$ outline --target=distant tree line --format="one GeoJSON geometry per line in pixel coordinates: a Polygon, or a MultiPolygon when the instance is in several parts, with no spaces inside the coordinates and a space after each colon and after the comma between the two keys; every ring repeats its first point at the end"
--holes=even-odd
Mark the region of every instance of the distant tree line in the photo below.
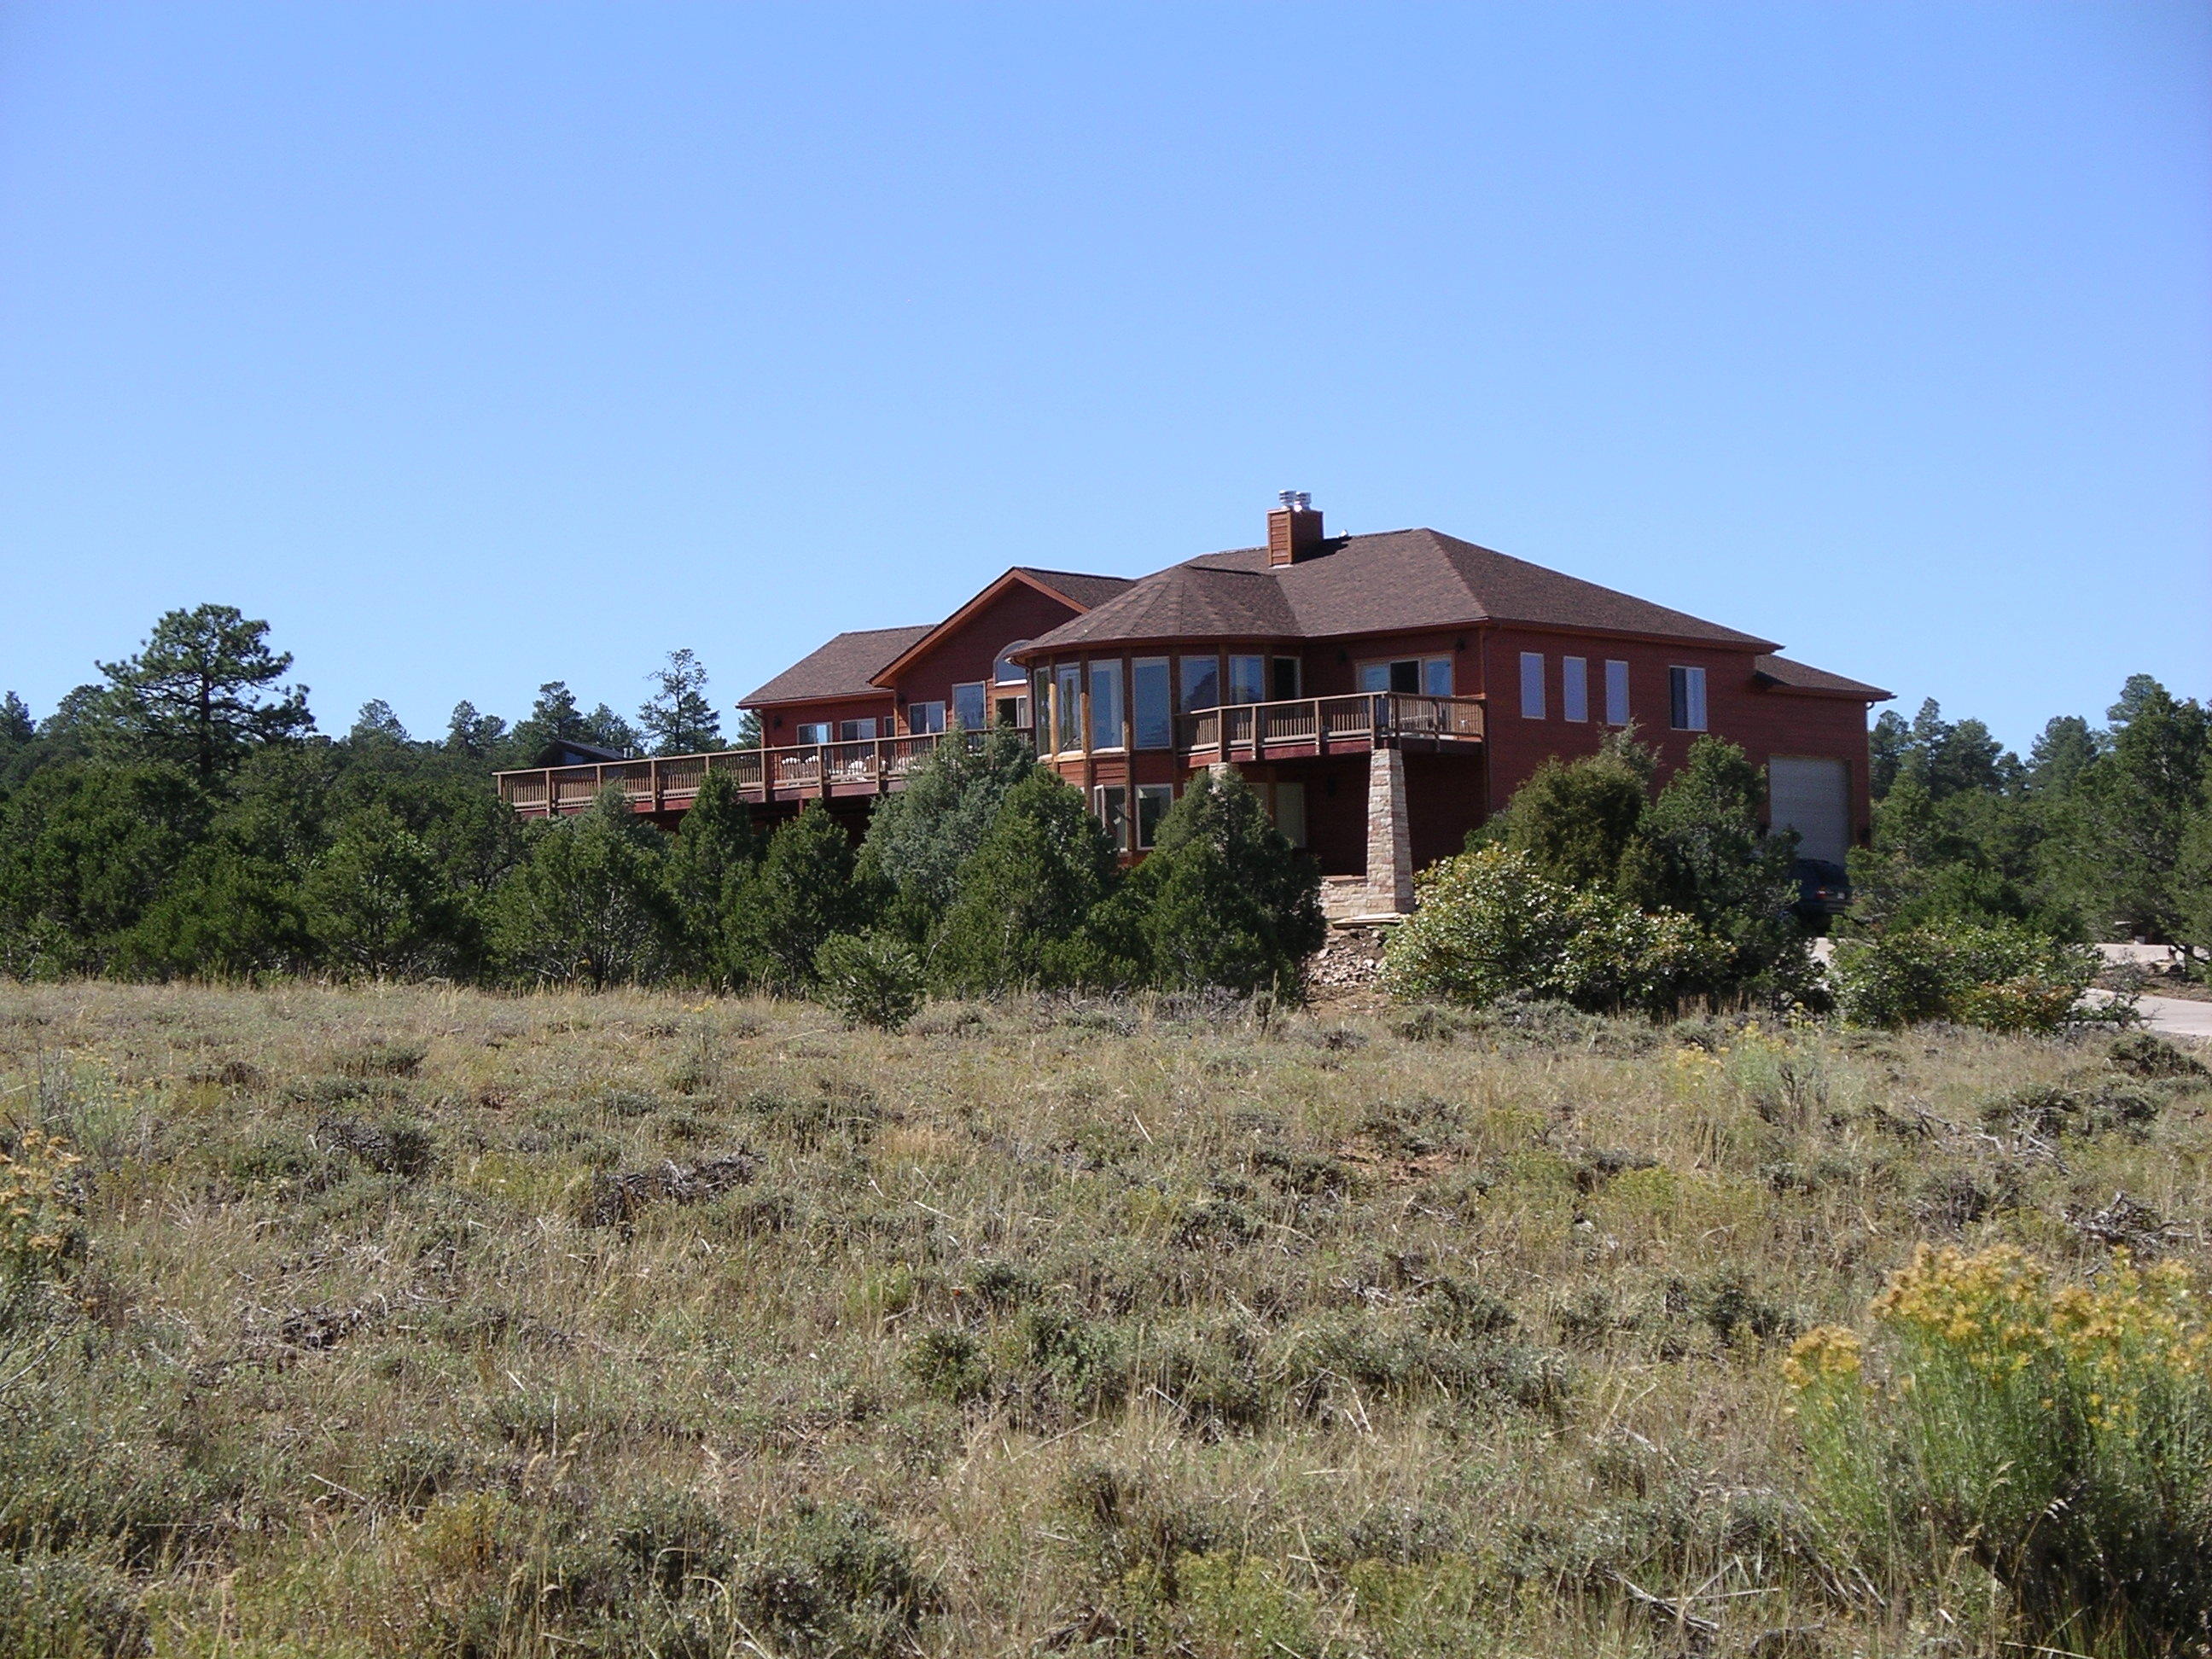
{"type": "Polygon", "coordinates": [[[214,605],[163,616],[143,647],[37,722],[12,692],[0,704],[0,972],[17,976],[250,977],[280,974],[445,977],[485,983],[692,984],[825,994],[860,1017],[896,1024],[922,992],[1155,986],[1292,991],[1322,932],[1316,868],[1273,828],[1255,796],[1232,776],[1201,779],[1161,823],[1153,857],[1125,877],[1105,830],[1012,733],[994,734],[973,750],[948,744],[878,809],[859,845],[819,806],[766,834],[724,775],[712,774],[672,836],[637,817],[615,793],[574,817],[525,823],[495,796],[493,772],[532,764],[558,740],[670,754],[759,743],[755,723],[726,738],[694,654],[672,653],[634,724],[602,704],[587,714],[557,681],[514,726],[460,703],[442,739],[415,740],[383,702],[368,703],[344,736],[321,736],[264,623],[214,605]]]}

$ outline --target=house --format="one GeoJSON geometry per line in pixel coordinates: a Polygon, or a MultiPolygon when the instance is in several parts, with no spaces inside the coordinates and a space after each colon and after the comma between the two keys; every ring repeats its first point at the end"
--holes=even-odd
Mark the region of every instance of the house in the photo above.
{"type": "Polygon", "coordinates": [[[938,623],[841,634],[743,700],[762,720],[763,750],[501,775],[502,794],[526,813],[580,810],[606,781],[621,781],[638,810],[672,823],[708,769],[724,770],[770,816],[817,798],[859,827],[874,796],[899,787],[908,767],[949,733],[1014,726],[1086,799],[1130,859],[1141,858],[1169,805],[1196,769],[1233,764],[1261,795],[1279,828],[1320,861],[1336,915],[1402,912],[1411,905],[1413,871],[1450,854],[1548,757],[1592,753],[1607,732],[1632,723],[1670,770],[1708,731],[1738,744],[1769,773],[1771,825],[1797,830],[1805,855],[1835,860],[1870,833],[1866,709],[1889,692],[1780,657],[1776,642],[1561,574],[1427,528],[1330,537],[1306,496],[1288,494],[1268,515],[1264,544],[1197,556],[1137,579],[1018,567],[938,623]]]}

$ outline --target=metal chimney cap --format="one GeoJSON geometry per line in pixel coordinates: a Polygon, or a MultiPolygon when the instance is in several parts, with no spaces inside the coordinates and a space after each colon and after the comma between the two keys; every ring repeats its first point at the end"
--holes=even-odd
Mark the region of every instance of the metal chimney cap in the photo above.
{"type": "Polygon", "coordinates": [[[1303,511],[1310,510],[1311,497],[1310,492],[1284,490],[1279,492],[1279,502],[1283,509],[1303,511]]]}

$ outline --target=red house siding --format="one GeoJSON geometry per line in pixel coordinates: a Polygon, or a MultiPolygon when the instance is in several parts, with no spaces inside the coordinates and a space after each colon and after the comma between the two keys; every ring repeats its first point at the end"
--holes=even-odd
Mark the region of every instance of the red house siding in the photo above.
{"type": "Polygon", "coordinates": [[[894,686],[900,708],[915,702],[945,701],[950,706],[954,684],[990,681],[996,656],[1008,645],[1040,635],[1082,613],[1077,607],[1025,584],[1013,585],[958,626],[930,641],[924,650],[895,676],[894,686]]]}

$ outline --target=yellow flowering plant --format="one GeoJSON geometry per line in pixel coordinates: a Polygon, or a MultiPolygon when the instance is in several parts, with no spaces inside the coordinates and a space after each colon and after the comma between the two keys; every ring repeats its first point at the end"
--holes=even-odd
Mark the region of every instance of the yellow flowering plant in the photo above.
{"type": "Polygon", "coordinates": [[[1905,1576],[1964,1553],[2004,1583],[2017,1614],[2044,1637],[2156,1648],[2212,1634],[2212,1322],[2191,1274],[2178,1262],[2139,1267],[2122,1251],[2093,1284],[2056,1286],[2047,1268],[2010,1246],[1972,1254],[1922,1246],[1871,1306],[1880,1340],[1871,1353],[1853,1333],[1824,1326],[1799,1338],[1784,1364],[1808,1455],[1815,1498],[1832,1529],[1872,1567],[1905,1576]]]}
{"type": "Polygon", "coordinates": [[[27,1286],[52,1279],[81,1243],[73,1170],[80,1160],[60,1139],[34,1128],[21,1132],[0,1153],[0,1297],[11,1297],[27,1286]]]}

